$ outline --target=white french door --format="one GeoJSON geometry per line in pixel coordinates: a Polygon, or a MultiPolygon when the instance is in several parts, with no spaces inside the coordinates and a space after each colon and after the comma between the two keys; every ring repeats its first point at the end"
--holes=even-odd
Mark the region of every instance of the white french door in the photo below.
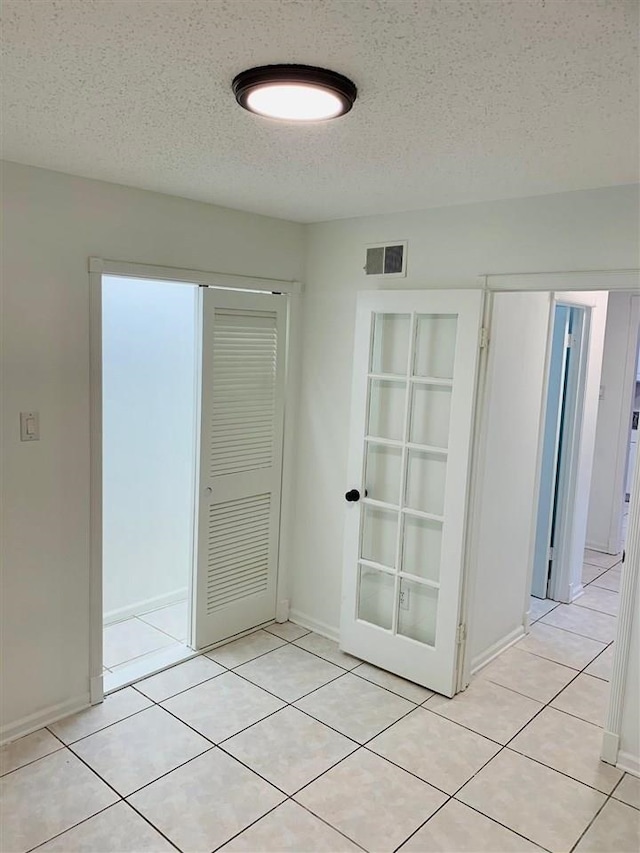
{"type": "Polygon", "coordinates": [[[203,300],[202,383],[198,526],[195,602],[195,645],[201,648],[275,618],[281,482],[286,336],[286,300],[285,296],[205,288],[203,300]]]}
{"type": "Polygon", "coordinates": [[[483,297],[482,291],[381,291],[359,293],[356,324],[349,463],[341,625],[341,648],[380,667],[448,696],[453,695],[457,660],[463,552],[473,418],[483,297]]]}

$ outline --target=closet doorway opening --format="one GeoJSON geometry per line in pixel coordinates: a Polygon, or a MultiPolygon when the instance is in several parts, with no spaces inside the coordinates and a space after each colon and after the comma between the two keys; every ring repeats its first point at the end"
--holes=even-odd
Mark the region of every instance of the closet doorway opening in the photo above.
{"type": "Polygon", "coordinates": [[[298,310],[300,283],[93,259],[89,260],[91,304],[91,519],[90,684],[92,705],[102,701],[105,694],[264,626],[288,618],[287,572],[280,558],[281,525],[290,525],[290,507],[282,511],[282,490],[290,484],[294,459],[292,442],[285,443],[285,402],[287,387],[289,333],[298,310]]]}
{"type": "Polygon", "coordinates": [[[102,280],[102,483],[103,647],[104,689],[108,691],[191,655],[191,581],[193,570],[198,362],[197,285],[105,275],[102,280]]]}

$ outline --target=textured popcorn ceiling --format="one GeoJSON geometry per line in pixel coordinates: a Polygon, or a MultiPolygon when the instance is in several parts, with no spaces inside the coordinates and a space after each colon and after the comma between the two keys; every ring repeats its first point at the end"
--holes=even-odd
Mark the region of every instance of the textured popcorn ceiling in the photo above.
{"type": "Polygon", "coordinates": [[[3,7],[3,155],[5,159],[297,220],[310,221],[628,183],[638,180],[638,2],[631,0],[280,0],[5,0],[3,7]],[[238,108],[229,87],[233,76],[246,67],[275,62],[298,62],[330,67],[353,78],[361,96],[350,115],[329,124],[290,126],[255,117],[238,108]]]}

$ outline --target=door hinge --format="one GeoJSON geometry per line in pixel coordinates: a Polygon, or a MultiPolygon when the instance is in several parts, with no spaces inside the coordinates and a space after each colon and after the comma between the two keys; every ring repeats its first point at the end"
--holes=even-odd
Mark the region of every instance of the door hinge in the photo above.
{"type": "Polygon", "coordinates": [[[565,344],[566,348],[570,348],[575,346],[577,342],[576,337],[575,335],[571,333],[567,333],[566,335],[565,344]]]}
{"type": "Polygon", "coordinates": [[[489,341],[488,329],[486,327],[482,327],[480,331],[480,338],[479,345],[480,349],[484,349],[488,347],[489,341]]]}
{"type": "Polygon", "coordinates": [[[551,562],[555,559],[555,548],[551,545],[548,550],[548,561],[551,562]]]}
{"type": "Polygon", "coordinates": [[[457,632],[457,636],[456,638],[457,644],[461,644],[465,642],[466,638],[466,624],[458,624],[457,632]]]}

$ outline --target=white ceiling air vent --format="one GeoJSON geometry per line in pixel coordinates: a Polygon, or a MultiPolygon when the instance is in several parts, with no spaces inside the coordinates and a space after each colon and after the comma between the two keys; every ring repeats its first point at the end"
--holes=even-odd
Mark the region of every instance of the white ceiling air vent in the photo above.
{"type": "Polygon", "coordinates": [[[374,245],[366,247],[366,261],[364,269],[367,276],[406,277],[407,241],[394,241],[387,243],[374,245]]]}

